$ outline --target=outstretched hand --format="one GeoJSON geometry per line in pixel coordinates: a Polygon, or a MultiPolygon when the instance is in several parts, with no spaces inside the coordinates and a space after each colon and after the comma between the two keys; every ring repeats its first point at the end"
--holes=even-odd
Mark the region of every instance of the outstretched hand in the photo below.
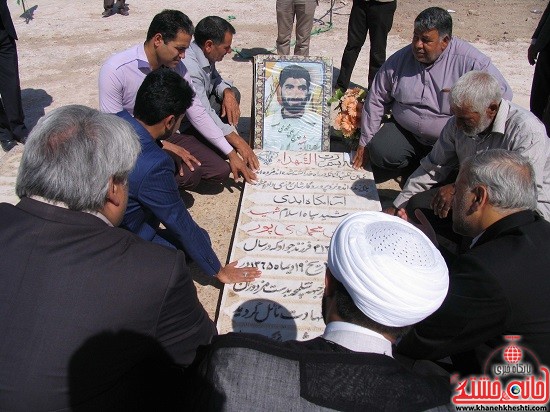
{"type": "Polygon", "coordinates": [[[404,208],[400,208],[398,209],[392,206],[383,209],[382,212],[394,216],[396,216],[408,222],[409,220],[408,214],[404,208]]]}
{"type": "Polygon", "coordinates": [[[431,206],[434,212],[434,214],[441,218],[446,218],[448,214],[451,209],[454,196],[455,192],[455,184],[449,184],[439,188],[431,203],[431,206]]]}
{"type": "Polygon", "coordinates": [[[239,179],[239,176],[242,176],[245,181],[250,184],[256,183],[257,177],[255,173],[249,168],[245,162],[234,149],[232,152],[228,154],[229,162],[230,167],[233,175],[233,180],[236,181],[239,179]]]}
{"type": "Polygon", "coordinates": [[[368,151],[365,146],[358,146],[355,157],[352,160],[352,165],[354,169],[358,169],[362,168],[364,164],[368,163],[368,151]]]}
{"type": "Polygon", "coordinates": [[[392,215],[396,216],[412,224],[423,232],[436,247],[438,247],[438,243],[435,231],[424,214],[420,209],[415,209],[414,213],[418,223],[411,219],[409,217],[405,209],[403,208],[396,209],[395,207],[391,206],[384,209],[383,208],[383,212],[392,215]]]}
{"type": "Polygon", "coordinates": [[[234,261],[224,266],[216,276],[218,280],[225,284],[235,283],[242,282],[251,282],[255,280],[261,275],[261,271],[255,267],[236,267],[239,261],[234,261]]]}
{"type": "Polygon", "coordinates": [[[244,143],[245,144],[237,145],[236,149],[238,153],[251,170],[255,171],[259,170],[260,164],[258,158],[252,149],[248,144],[244,143]]]}

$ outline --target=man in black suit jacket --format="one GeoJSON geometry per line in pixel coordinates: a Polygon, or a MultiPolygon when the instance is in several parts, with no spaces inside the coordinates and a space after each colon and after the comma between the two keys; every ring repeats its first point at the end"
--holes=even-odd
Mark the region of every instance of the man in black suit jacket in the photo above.
{"type": "Polygon", "coordinates": [[[367,411],[424,411],[450,403],[450,380],[441,376],[422,376],[403,367],[392,356],[392,343],[412,325],[436,310],[447,294],[448,272],[443,258],[425,235],[404,220],[378,212],[361,212],[345,218],[337,228],[331,240],[322,306],[327,327],[322,337],[303,342],[277,342],[254,334],[231,334],[217,337],[210,346],[199,352],[196,363],[189,369],[188,399],[195,402],[189,409],[218,411],[309,410],[329,409],[367,411]]]}
{"type": "Polygon", "coordinates": [[[536,65],[532,84],[530,102],[530,109],[545,125],[548,133],[550,136],[550,52],[550,2],[546,8],[532,37],[531,44],[528,50],[528,60],[531,65],[536,65]]]}
{"type": "Polygon", "coordinates": [[[28,131],[24,123],[24,113],[22,107],[16,43],[17,37],[7,4],[7,0],[0,0],[0,93],[1,97],[0,106],[0,143],[4,151],[8,151],[16,145],[16,141],[23,143],[27,137],[28,131]]]}
{"type": "Polygon", "coordinates": [[[28,138],[17,179],[16,191],[21,200],[16,206],[0,203],[0,243],[3,247],[0,268],[0,410],[64,410],[70,406],[73,410],[120,410],[129,405],[151,405],[166,411],[177,396],[158,399],[153,387],[142,387],[154,376],[182,377],[180,367],[192,363],[198,345],[208,343],[217,331],[199,301],[183,253],[150,243],[125,230],[114,227],[122,220],[128,197],[127,179],[140,151],[139,141],[129,124],[113,115],[104,114],[83,106],[67,106],[52,111],[40,120],[28,138]]]}
{"type": "Polygon", "coordinates": [[[502,335],[522,335],[519,344],[533,351],[542,364],[550,365],[550,280],[548,273],[550,266],[550,224],[535,213],[537,200],[534,172],[529,161],[516,152],[494,149],[474,155],[462,165],[456,183],[453,204],[453,228],[457,233],[474,238],[469,250],[458,257],[450,269],[449,293],[440,309],[419,324],[403,338],[397,348],[399,353],[417,359],[439,359],[451,355],[455,369],[463,374],[479,373],[491,351],[503,345],[502,335]]]}

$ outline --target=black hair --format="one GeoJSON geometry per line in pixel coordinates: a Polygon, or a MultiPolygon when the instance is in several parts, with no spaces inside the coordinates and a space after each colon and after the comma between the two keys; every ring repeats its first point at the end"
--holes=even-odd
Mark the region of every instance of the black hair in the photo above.
{"type": "Polygon", "coordinates": [[[173,115],[177,118],[183,114],[191,105],[195,94],[188,82],[175,72],[165,67],[161,67],[148,74],[141,85],[137,93],[134,109],[134,117],[142,121],[148,125],[152,125],[156,124],[168,116],[173,115]]]}
{"type": "Polygon", "coordinates": [[[219,45],[224,41],[225,35],[228,31],[232,34],[236,34],[235,28],[226,20],[217,16],[208,16],[199,21],[196,27],[194,37],[196,43],[202,48],[207,40],[211,40],[215,45],[219,45]]]}
{"type": "Polygon", "coordinates": [[[151,40],[157,33],[161,34],[164,41],[166,43],[176,38],[180,30],[192,36],[194,32],[193,24],[189,17],[180,11],[176,10],[164,10],[156,15],[155,15],[148,29],[146,41],[151,40]]]}
{"type": "Polygon", "coordinates": [[[414,22],[414,28],[418,33],[422,33],[428,31],[436,29],[440,37],[440,38],[446,36],[452,37],[452,19],[450,14],[446,10],[439,7],[431,7],[422,11],[416,18],[414,22]]]}
{"type": "Polygon", "coordinates": [[[288,65],[283,68],[280,74],[279,79],[279,85],[282,87],[288,78],[299,79],[305,79],[307,84],[308,91],[310,87],[311,78],[308,70],[301,66],[297,65],[288,65]]]}

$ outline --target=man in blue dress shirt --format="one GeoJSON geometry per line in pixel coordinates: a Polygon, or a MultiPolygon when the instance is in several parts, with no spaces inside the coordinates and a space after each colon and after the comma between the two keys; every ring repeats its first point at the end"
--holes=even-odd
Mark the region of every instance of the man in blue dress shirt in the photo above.
{"type": "Polygon", "coordinates": [[[166,68],[161,68],[148,74],[137,93],[133,117],[125,110],[117,115],[129,122],[140,137],[142,151],[129,178],[129,195],[128,206],[121,226],[152,242],[183,250],[187,256],[194,260],[206,275],[215,276],[223,283],[230,283],[254,280],[261,272],[255,268],[236,268],[237,262],[233,262],[223,267],[213,251],[208,233],[194,222],[181,199],[175,179],[175,163],[161,148],[161,140],[171,136],[179,127],[184,114],[191,104],[194,93],[189,83],[176,73],[166,68]],[[160,223],[164,224],[165,230],[160,230],[160,223]]]}

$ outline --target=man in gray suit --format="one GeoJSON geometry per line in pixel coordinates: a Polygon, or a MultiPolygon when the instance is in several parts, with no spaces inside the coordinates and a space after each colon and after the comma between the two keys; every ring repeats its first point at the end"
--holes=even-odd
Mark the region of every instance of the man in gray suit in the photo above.
{"type": "Polygon", "coordinates": [[[20,411],[41,410],[144,410],[168,410],[178,398],[165,394],[169,387],[182,373],[179,367],[192,363],[198,345],[208,343],[216,331],[198,299],[183,253],[147,242],[126,230],[115,228],[122,220],[128,199],[127,179],[140,151],[139,140],[128,123],[118,117],[81,106],[66,106],[50,112],[39,121],[28,138],[17,178],[16,191],[21,200],[17,205],[0,204],[0,242],[3,251],[0,269],[0,410],[20,411]],[[143,388],[152,374],[173,377],[164,385],[143,388]]]}
{"type": "Polygon", "coordinates": [[[407,411],[436,409],[450,402],[450,380],[441,376],[422,376],[402,367],[392,356],[392,344],[414,324],[433,313],[444,301],[448,285],[448,270],[441,255],[426,236],[407,222],[379,212],[362,212],[346,217],[336,230],[331,240],[322,306],[326,327],[323,336],[307,341],[277,342],[258,335],[233,333],[215,338],[211,346],[199,351],[196,362],[189,370],[188,399],[196,401],[190,409],[215,411],[310,410],[364,410],[407,411]]]}

